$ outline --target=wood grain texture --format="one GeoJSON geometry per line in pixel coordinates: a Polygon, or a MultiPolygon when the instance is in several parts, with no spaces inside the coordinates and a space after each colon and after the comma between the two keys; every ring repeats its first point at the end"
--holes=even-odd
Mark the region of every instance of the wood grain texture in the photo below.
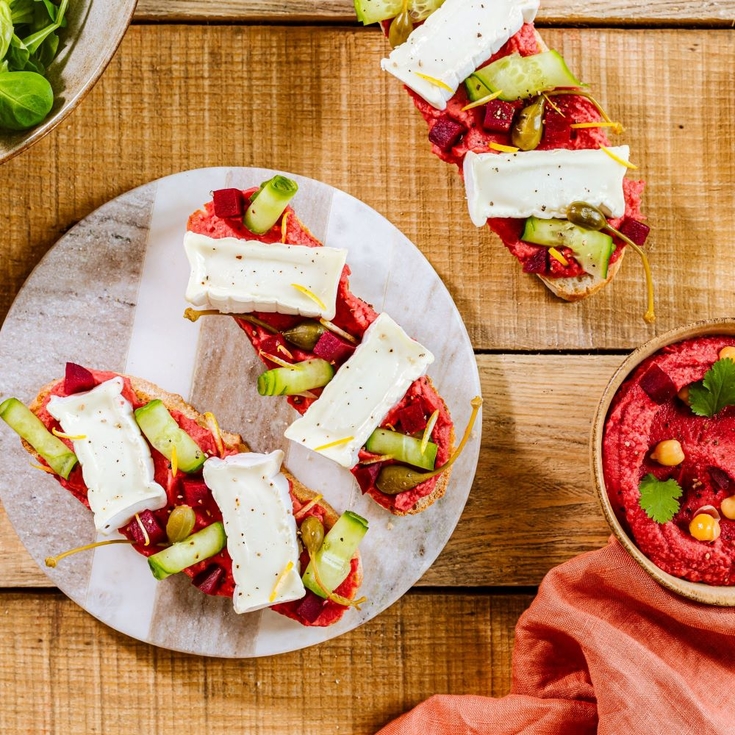
{"type": "Polygon", "coordinates": [[[411,593],[371,622],[352,632],[318,647],[266,659],[224,660],[177,654],[134,641],[102,625],[59,593],[4,593],[0,599],[2,607],[0,646],[0,731],[6,733],[127,735],[132,732],[162,735],[182,729],[216,735],[239,732],[321,735],[326,731],[354,735],[368,734],[434,693],[505,695],[510,687],[510,661],[515,623],[530,603],[531,596],[450,595],[411,593]]]}
{"type": "MultiPolygon", "coordinates": [[[[622,356],[483,355],[478,358],[484,399],[482,448],[475,481],[466,508],[449,544],[418,584],[437,587],[506,586],[537,585],[545,573],[552,567],[580,553],[602,547],[610,533],[598,506],[590,473],[588,442],[598,398],[622,356]]],[[[0,587],[50,586],[49,580],[32,562],[12,531],[3,512],[0,516],[0,532],[4,541],[0,550],[0,587]]],[[[397,530],[401,519],[394,520],[397,530]]]]}
{"type": "MultiPolygon", "coordinates": [[[[648,3],[637,3],[632,0],[543,0],[538,17],[539,24],[576,24],[580,23],[621,25],[660,24],[714,25],[728,27],[735,17],[735,2],[731,0],[654,0],[648,3]]],[[[350,0],[255,0],[221,0],[215,4],[205,0],[179,0],[173,3],[162,0],[139,0],[135,17],[136,21],[190,22],[195,21],[257,21],[298,23],[311,22],[323,23],[328,22],[355,23],[354,3],[350,0]]]]}
{"type": "Polygon", "coordinates": [[[509,350],[631,348],[654,334],[687,321],[726,314],[733,308],[730,274],[735,270],[729,218],[720,214],[735,209],[733,136],[735,100],[722,92],[730,87],[735,35],[724,31],[675,31],[557,30],[544,32],[549,44],[560,49],[616,117],[624,121],[639,175],[649,181],[644,205],[653,229],[649,248],[657,286],[658,323],[652,328],[643,323],[644,291],[641,265],[631,253],[615,281],[606,290],[579,304],[560,303],[535,277],[526,275],[487,229],[476,230],[467,217],[462,184],[454,171],[430,154],[423,123],[397,81],[378,69],[385,41],[368,31],[326,28],[162,26],[133,26],[103,79],[70,119],[26,154],[0,167],[0,207],[7,213],[0,265],[0,315],[4,314],[31,268],[67,227],[112,197],[152,179],[187,168],[220,165],[259,165],[303,174],[342,188],[380,211],[423,250],[449,288],[463,316],[475,349],[509,350]]]}

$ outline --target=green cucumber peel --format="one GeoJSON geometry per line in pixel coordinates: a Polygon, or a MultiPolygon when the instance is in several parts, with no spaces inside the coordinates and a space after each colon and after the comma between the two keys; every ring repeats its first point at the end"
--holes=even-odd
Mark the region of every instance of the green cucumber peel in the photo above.
{"type": "Polygon", "coordinates": [[[218,521],[187,537],[182,541],[175,543],[159,552],[148,557],[148,563],[154,577],[158,580],[162,580],[220,552],[226,545],[226,537],[223,524],[218,521]]]}
{"type": "Polygon", "coordinates": [[[263,183],[258,191],[250,200],[250,204],[244,216],[244,226],[255,234],[263,234],[274,226],[298,190],[298,183],[281,175],[277,175],[268,181],[263,183]]]}
{"type": "Polygon", "coordinates": [[[334,368],[330,363],[322,359],[316,358],[297,363],[290,367],[281,367],[268,370],[259,376],[257,386],[259,394],[263,396],[282,395],[296,395],[326,385],[334,375],[334,368]]]}
{"type": "Polygon", "coordinates": [[[332,593],[349,575],[351,567],[351,561],[368,529],[368,521],[353,511],[345,511],[325,536],[322,544],[307,567],[302,577],[303,585],[319,596],[326,598],[328,593],[332,593]],[[316,563],[319,579],[329,589],[325,590],[317,583],[313,568],[316,563]]]}
{"type": "Polygon", "coordinates": [[[171,462],[175,447],[177,468],[186,473],[196,472],[203,465],[207,458],[205,454],[190,435],[185,432],[178,424],[160,399],[154,399],[147,404],[135,410],[135,418],[141,430],[150,444],[171,462]]]}
{"type": "Polygon", "coordinates": [[[43,458],[52,470],[64,479],[68,479],[70,473],[78,461],[76,456],[62,440],[51,433],[42,422],[32,411],[16,398],[11,397],[5,400],[0,406],[0,417],[43,458]]]}
{"type": "Polygon", "coordinates": [[[386,429],[378,428],[371,435],[366,442],[365,449],[369,452],[380,455],[389,455],[397,461],[428,470],[434,470],[437,452],[437,445],[432,442],[427,442],[422,453],[421,451],[422,439],[386,429]]]}

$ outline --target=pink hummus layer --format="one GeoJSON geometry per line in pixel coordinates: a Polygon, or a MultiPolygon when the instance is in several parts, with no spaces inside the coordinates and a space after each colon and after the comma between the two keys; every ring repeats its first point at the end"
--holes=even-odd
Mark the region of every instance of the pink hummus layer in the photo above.
{"type": "MultiPolygon", "coordinates": [[[[446,151],[432,144],[432,152],[446,162],[458,166],[461,174],[464,156],[469,151],[480,153],[494,152],[487,146],[492,142],[512,146],[511,133],[496,133],[485,131],[482,124],[485,111],[485,106],[462,110],[470,101],[463,83],[448,103],[445,111],[437,110],[410,90],[407,90],[427,123],[429,130],[442,118],[448,117],[463,124],[468,130],[455,146],[446,151]]],[[[547,103],[544,119],[544,134],[537,150],[563,149],[586,149],[612,145],[603,128],[576,129],[570,126],[574,123],[593,122],[602,119],[592,103],[579,95],[558,95],[550,97],[554,105],[547,103]]],[[[561,252],[569,264],[565,265],[553,258],[548,258],[548,248],[520,241],[524,220],[504,219],[488,219],[488,225],[522,264],[524,270],[555,278],[573,277],[585,274],[568,248],[561,248],[561,252]],[[543,270],[539,270],[539,259],[543,263],[543,270]]],[[[523,56],[529,56],[540,52],[533,25],[525,24],[486,64],[516,52],[523,56]]],[[[644,183],[624,179],[626,210],[624,217],[609,221],[613,227],[618,227],[625,217],[641,220],[640,201],[644,183]]],[[[615,248],[609,262],[614,263],[620,256],[625,246],[623,242],[614,237],[615,248]]],[[[519,108],[525,103],[517,102],[519,108]]]]}
{"type": "Polygon", "coordinates": [[[610,501],[617,516],[642,552],[664,571],[681,578],[716,585],[735,585],[735,521],[721,517],[721,536],[714,542],[700,542],[691,536],[688,527],[698,508],[709,504],[718,509],[725,498],[735,494],[735,407],[727,407],[711,418],[697,416],[675,394],[659,404],[641,388],[641,379],[656,366],[671,380],[676,391],[700,380],[717,359],[721,347],[735,344],[735,338],[718,336],[685,341],[665,348],[643,362],[621,387],[615,397],[606,421],[603,443],[603,460],[605,481],[610,501]],[[650,519],[640,507],[638,486],[642,478],[650,472],[660,480],[674,478],[683,489],[679,510],[671,522],[660,524],[650,519]],[[676,438],[681,444],[686,459],[678,467],[663,467],[649,457],[658,442],[676,438]]]}

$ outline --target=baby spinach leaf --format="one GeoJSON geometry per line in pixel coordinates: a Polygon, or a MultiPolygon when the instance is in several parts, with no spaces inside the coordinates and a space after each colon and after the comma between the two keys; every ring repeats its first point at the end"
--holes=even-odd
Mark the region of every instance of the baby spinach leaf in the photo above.
{"type": "Polygon", "coordinates": [[[0,60],[4,59],[7,53],[12,38],[14,34],[14,29],[11,10],[6,0],[0,0],[0,60]]]}
{"type": "Polygon", "coordinates": [[[42,76],[34,72],[21,71],[0,73],[0,126],[12,130],[23,130],[34,126],[41,122],[49,113],[53,105],[53,91],[48,81],[42,76]]]}

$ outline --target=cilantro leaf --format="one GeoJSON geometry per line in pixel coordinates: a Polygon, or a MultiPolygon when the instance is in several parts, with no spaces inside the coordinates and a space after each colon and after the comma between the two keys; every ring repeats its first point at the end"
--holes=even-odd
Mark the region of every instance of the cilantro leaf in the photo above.
{"type": "Polygon", "coordinates": [[[690,386],[689,395],[690,406],[695,415],[711,417],[728,405],[735,405],[735,362],[728,357],[715,362],[705,375],[703,381],[690,386]]]}
{"type": "Polygon", "coordinates": [[[654,475],[649,473],[641,481],[639,485],[640,496],[639,505],[651,519],[658,523],[665,523],[671,520],[679,509],[679,499],[682,494],[682,489],[676,480],[670,478],[665,481],[659,481],[654,475]]]}

